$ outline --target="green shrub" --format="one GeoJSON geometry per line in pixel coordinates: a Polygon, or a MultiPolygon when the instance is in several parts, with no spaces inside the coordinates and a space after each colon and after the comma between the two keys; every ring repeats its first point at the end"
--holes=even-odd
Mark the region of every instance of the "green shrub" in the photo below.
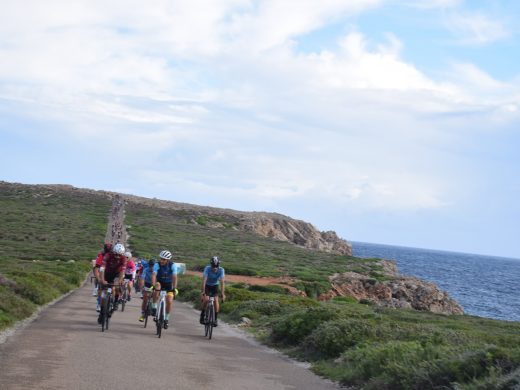
{"type": "Polygon", "coordinates": [[[271,337],[274,342],[282,342],[286,344],[295,344],[300,342],[322,323],[333,319],[337,317],[337,311],[330,307],[318,307],[309,308],[303,311],[300,311],[290,314],[281,320],[276,322],[272,329],[271,337]]]}
{"type": "Polygon", "coordinates": [[[304,346],[310,353],[316,357],[329,358],[337,357],[345,350],[356,345],[366,342],[366,339],[374,336],[374,327],[368,321],[357,319],[339,319],[322,323],[305,339],[304,346]]]}
{"type": "MultiPolygon", "coordinates": [[[[278,285],[268,285],[264,286],[260,285],[251,285],[249,288],[250,291],[267,292],[269,292],[279,294],[287,294],[289,293],[288,289],[278,285]]],[[[235,284],[234,287],[236,287],[235,284]]]]}
{"type": "Polygon", "coordinates": [[[230,317],[233,319],[238,320],[243,317],[247,317],[251,319],[255,319],[261,316],[266,315],[268,316],[280,313],[282,310],[280,303],[276,301],[264,300],[251,300],[249,301],[245,301],[238,303],[230,313],[230,317]]]}

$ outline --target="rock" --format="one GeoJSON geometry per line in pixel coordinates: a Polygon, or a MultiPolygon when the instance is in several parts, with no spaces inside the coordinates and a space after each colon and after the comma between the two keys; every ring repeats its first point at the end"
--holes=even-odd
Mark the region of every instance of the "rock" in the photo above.
{"type": "Polygon", "coordinates": [[[282,215],[269,213],[251,213],[249,214],[244,214],[240,225],[243,230],[250,231],[262,236],[271,238],[282,241],[287,241],[306,248],[316,250],[352,256],[352,245],[345,240],[338,237],[334,231],[320,232],[311,224],[300,220],[296,220],[282,215]]]}
{"type": "Polygon", "coordinates": [[[385,275],[391,280],[383,281],[377,281],[367,276],[354,272],[349,272],[334,275],[329,278],[332,288],[328,293],[320,295],[319,300],[330,299],[335,296],[351,296],[359,301],[364,300],[372,302],[377,305],[385,307],[403,308],[428,311],[443,314],[464,314],[463,308],[445,292],[440,290],[435,284],[412,277],[399,275],[394,263],[383,260],[382,263],[389,263],[386,268],[390,273],[385,275]]]}
{"type": "Polygon", "coordinates": [[[251,325],[251,321],[250,319],[246,317],[242,317],[241,320],[241,322],[237,325],[240,327],[246,327],[251,325]]]}

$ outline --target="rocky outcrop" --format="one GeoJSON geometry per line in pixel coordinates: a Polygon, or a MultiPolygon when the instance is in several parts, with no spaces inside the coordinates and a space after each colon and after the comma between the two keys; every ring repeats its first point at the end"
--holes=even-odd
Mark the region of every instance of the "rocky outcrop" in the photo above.
{"type": "Polygon", "coordinates": [[[315,228],[312,224],[299,220],[276,214],[260,213],[252,213],[249,215],[244,215],[240,225],[241,229],[253,232],[262,236],[271,238],[283,241],[287,241],[306,248],[316,250],[347,255],[352,255],[352,247],[350,243],[338,237],[334,231],[321,232],[315,228]]]}
{"type": "Polygon", "coordinates": [[[329,279],[333,288],[328,293],[321,295],[319,299],[329,299],[335,296],[350,296],[359,301],[363,300],[371,302],[379,306],[397,308],[404,308],[428,311],[435,313],[448,314],[464,314],[463,308],[445,292],[441,290],[433,283],[413,277],[399,275],[394,262],[383,260],[381,264],[387,272],[386,275],[389,280],[379,281],[355,272],[349,272],[332,275],[329,279]]]}

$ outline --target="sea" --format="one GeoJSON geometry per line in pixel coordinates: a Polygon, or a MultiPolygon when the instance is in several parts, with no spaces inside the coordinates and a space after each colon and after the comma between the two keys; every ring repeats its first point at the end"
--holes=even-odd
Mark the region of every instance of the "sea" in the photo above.
{"type": "Polygon", "coordinates": [[[514,259],[499,257],[396,246],[359,242],[352,242],[354,256],[366,258],[379,258],[391,260],[395,260],[400,274],[413,276],[436,283],[443,290],[447,291],[451,297],[464,307],[465,314],[496,319],[514,321],[520,321],[520,259],[514,259]]]}

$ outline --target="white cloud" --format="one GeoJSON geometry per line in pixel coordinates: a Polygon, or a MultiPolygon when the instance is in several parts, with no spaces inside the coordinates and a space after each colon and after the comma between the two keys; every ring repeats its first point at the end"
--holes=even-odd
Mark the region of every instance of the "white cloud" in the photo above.
{"type": "Polygon", "coordinates": [[[480,12],[473,12],[475,13],[455,14],[447,19],[447,27],[451,30],[455,37],[457,43],[463,45],[483,45],[511,37],[511,33],[507,28],[504,22],[500,20],[492,18],[480,12]]]}
{"type": "Polygon", "coordinates": [[[430,9],[437,8],[451,8],[456,7],[463,3],[463,0],[416,0],[408,1],[404,0],[403,3],[410,6],[418,8],[430,9]]]}
{"type": "MultiPolygon", "coordinates": [[[[383,3],[377,0],[353,1],[256,1],[156,2],[143,8],[140,2],[104,1],[25,3],[9,1],[0,17],[0,32],[3,44],[0,48],[0,95],[41,121],[60,122],[62,131],[83,144],[96,144],[100,138],[130,154],[145,153],[147,160],[131,162],[143,164],[137,174],[147,188],[172,187],[258,203],[309,197],[365,209],[425,209],[445,207],[452,197],[429,147],[443,147],[455,137],[451,132],[460,131],[450,118],[437,117],[466,110],[483,113],[476,124],[468,119],[463,126],[473,128],[489,123],[488,110],[507,120],[518,114],[519,98],[513,87],[497,81],[471,64],[455,64],[453,74],[437,82],[401,57],[406,45],[396,36],[388,33],[384,42],[371,42],[359,31],[350,32],[341,38],[337,49],[308,54],[296,53],[292,41],[298,36],[383,3]]],[[[501,30],[488,19],[473,19],[460,24],[474,38],[494,29],[496,38],[501,30]]],[[[423,1],[420,6],[453,7],[457,1],[423,1]]]]}

